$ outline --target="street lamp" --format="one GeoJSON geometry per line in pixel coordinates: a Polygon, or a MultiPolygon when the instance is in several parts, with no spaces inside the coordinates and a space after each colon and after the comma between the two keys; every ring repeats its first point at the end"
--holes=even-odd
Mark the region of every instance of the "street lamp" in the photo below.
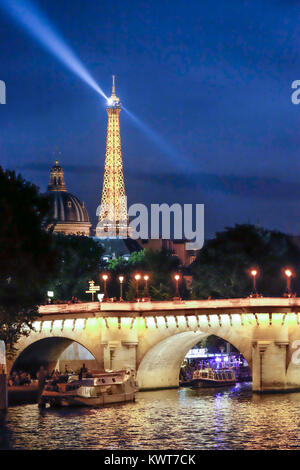
{"type": "Polygon", "coordinates": [[[108,298],[107,291],[107,284],[108,276],[107,274],[103,274],[102,277],[102,278],[104,282],[104,296],[103,300],[106,300],[108,298]]]}
{"type": "Polygon", "coordinates": [[[49,305],[50,304],[52,303],[52,300],[54,296],[54,292],[52,291],[47,291],[48,301],[49,305]]]}
{"type": "Polygon", "coordinates": [[[290,268],[286,268],[284,271],[284,274],[286,278],[286,294],[284,294],[288,297],[291,297],[293,295],[291,289],[291,279],[293,276],[293,272],[290,268]]]}
{"type": "Polygon", "coordinates": [[[136,300],[139,300],[139,291],[138,293],[139,285],[139,280],[141,279],[141,275],[140,274],[136,274],[134,277],[136,282],[136,300]]]}
{"type": "Polygon", "coordinates": [[[124,276],[120,275],[119,277],[120,287],[120,301],[123,301],[123,288],[124,276]]]}
{"type": "Polygon", "coordinates": [[[148,290],[148,285],[149,275],[144,275],[145,285],[146,297],[150,296],[149,295],[148,290]]]}
{"type": "Polygon", "coordinates": [[[174,277],[176,284],[176,289],[175,298],[174,296],[173,300],[180,300],[179,285],[180,276],[179,274],[175,274],[174,277]]]}
{"type": "Polygon", "coordinates": [[[256,283],[256,279],[258,274],[258,270],[254,268],[250,270],[250,274],[252,278],[253,282],[253,296],[255,296],[256,298],[257,294],[256,283]]]}
{"type": "Polygon", "coordinates": [[[148,301],[149,299],[149,292],[148,287],[149,275],[144,275],[145,285],[145,294],[146,294],[145,296],[148,301]]]}

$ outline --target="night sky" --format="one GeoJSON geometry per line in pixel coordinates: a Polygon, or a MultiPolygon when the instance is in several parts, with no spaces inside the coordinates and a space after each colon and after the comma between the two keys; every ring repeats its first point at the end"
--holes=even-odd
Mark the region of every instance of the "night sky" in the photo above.
{"type": "MultiPolygon", "coordinates": [[[[129,203],[205,203],[205,237],[235,223],[252,223],[300,235],[300,107],[291,103],[291,82],[300,78],[300,2],[288,0],[158,1],[100,0],[40,0],[35,2],[76,53],[105,93],[110,95],[112,74],[116,75],[116,92],[125,106],[161,137],[161,141],[152,139],[152,134],[143,132],[123,110],[120,117],[126,188],[129,203]]],[[[68,190],[84,200],[93,222],[102,187],[107,117],[104,99],[63,65],[0,8],[0,79],[7,83],[7,105],[0,105],[0,164],[5,168],[14,169],[45,191],[48,183],[49,169],[55,159],[55,150],[58,146],[68,190]]]]}

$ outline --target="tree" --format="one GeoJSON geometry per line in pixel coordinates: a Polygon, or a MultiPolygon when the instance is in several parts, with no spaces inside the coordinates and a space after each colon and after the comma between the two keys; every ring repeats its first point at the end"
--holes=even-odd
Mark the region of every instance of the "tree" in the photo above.
{"type": "MultiPolygon", "coordinates": [[[[222,347],[226,352],[226,347],[228,342],[221,338],[217,336],[213,335],[210,335],[205,338],[204,338],[199,342],[197,346],[200,348],[207,348],[208,352],[209,353],[213,354],[220,353],[222,347]]],[[[238,353],[238,351],[231,343],[230,346],[231,352],[235,352],[238,353]]]]}
{"type": "Polygon", "coordinates": [[[169,300],[175,295],[174,281],[171,276],[179,269],[180,262],[179,258],[173,255],[170,251],[162,249],[161,251],[156,251],[152,250],[146,251],[145,260],[145,270],[150,273],[151,279],[150,287],[149,289],[151,297],[155,300],[169,300]]]}
{"type": "Polygon", "coordinates": [[[0,166],[0,216],[1,220],[0,229],[0,339],[5,342],[9,354],[13,352],[14,345],[21,335],[29,333],[32,328],[33,321],[37,318],[39,305],[45,301],[47,285],[50,277],[54,275],[57,268],[58,258],[57,253],[53,245],[53,235],[43,228],[49,223],[48,218],[50,202],[47,196],[39,194],[37,187],[23,179],[21,175],[17,175],[12,171],[4,171],[0,166]]]}
{"type": "MultiPolygon", "coordinates": [[[[210,296],[214,298],[244,297],[249,295],[252,289],[252,280],[249,275],[249,270],[253,267],[258,267],[260,273],[257,284],[258,291],[267,296],[282,296],[284,289],[284,281],[282,271],[284,267],[291,266],[296,272],[300,265],[300,251],[294,244],[289,236],[277,231],[270,231],[254,225],[235,225],[235,227],[229,228],[222,232],[217,233],[215,238],[207,241],[192,265],[193,281],[192,286],[194,298],[206,298],[210,296]]],[[[294,288],[299,289],[300,285],[296,278],[294,288]]]]}
{"type": "Polygon", "coordinates": [[[88,281],[93,280],[99,285],[99,274],[103,266],[101,261],[101,257],[104,251],[102,245],[91,238],[84,236],[79,236],[58,234],[54,236],[54,246],[59,254],[59,271],[48,285],[48,289],[53,291],[56,299],[68,301],[73,297],[86,301],[91,299],[90,295],[85,293],[88,288],[88,281]]]}
{"type": "MultiPolygon", "coordinates": [[[[164,249],[160,251],[147,250],[142,250],[138,252],[133,252],[128,261],[120,258],[108,262],[108,270],[110,271],[112,278],[110,282],[110,295],[114,292],[114,296],[119,297],[119,288],[117,278],[122,273],[125,277],[124,291],[127,300],[133,300],[136,295],[135,281],[133,277],[136,272],[145,273],[149,274],[149,291],[150,295],[153,300],[166,300],[171,299],[174,295],[174,282],[172,278],[172,274],[179,269],[180,260],[169,251],[164,249]]],[[[141,279],[139,292],[142,297],[146,295],[143,279],[141,279]]]]}

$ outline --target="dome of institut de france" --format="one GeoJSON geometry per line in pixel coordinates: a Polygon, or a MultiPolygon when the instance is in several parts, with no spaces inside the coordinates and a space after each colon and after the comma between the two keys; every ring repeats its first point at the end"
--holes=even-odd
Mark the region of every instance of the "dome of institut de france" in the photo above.
{"type": "Polygon", "coordinates": [[[82,235],[89,236],[91,224],[87,210],[82,202],[74,195],[67,191],[64,179],[64,173],[61,165],[56,161],[55,165],[50,168],[50,181],[48,187],[48,194],[50,197],[52,202],[51,207],[51,216],[55,224],[54,229],[54,233],[63,233],[67,235],[82,235]]]}

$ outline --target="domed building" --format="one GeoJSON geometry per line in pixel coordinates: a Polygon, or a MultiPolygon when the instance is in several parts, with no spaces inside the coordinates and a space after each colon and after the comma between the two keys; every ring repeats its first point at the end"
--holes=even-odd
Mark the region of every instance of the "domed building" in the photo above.
{"type": "Polygon", "coordinates": [[[48,187],[48,194],[51,198],[52,202],[52,217],[55,222],[54,233],[63,233],[67,235],[82,235],[89,236],[91,224],[89,218],[88,213],[83,203],[75,196],[67,191],[64,179],[64,171],[57,160],[56,163],[50,170],[50,181],[48,187]]]}

